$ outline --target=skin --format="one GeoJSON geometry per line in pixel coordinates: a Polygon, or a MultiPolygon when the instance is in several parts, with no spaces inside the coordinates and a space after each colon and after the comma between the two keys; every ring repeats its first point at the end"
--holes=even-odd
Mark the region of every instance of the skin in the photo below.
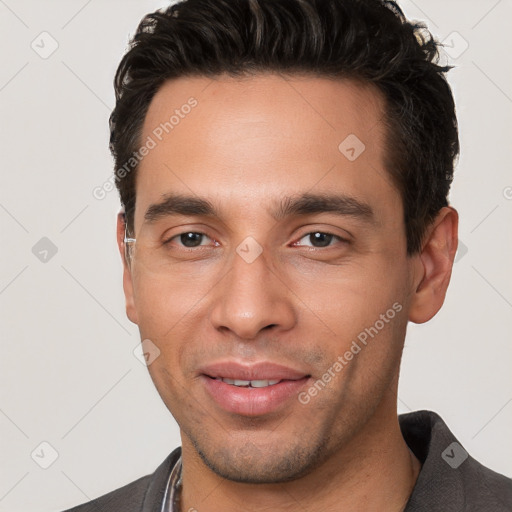
{"type": "Polygon", "coordinates": [[[141,141],[192,96],[199,102],[141,162],[136,182],[135,246],[126,260],[123,216],[118,217],[118,242],[124,263],[124,287],[128,318],[139,326],[141,339],[150,339],[161,352],[148,368],[159,394],[180,426],[183,464],[182,510],[204,511],[316,510],[377,511],[403,511],[421,467],[401,436],[396,411],[398,372],[408,321],[423,323],[435,315],[444,301],[457,244],[457,213],[451,206],[442,209],[426,233],[421,253],[407,256],[402,200],[384,168],[385,148],[382,98],[376,89],[353,81],[259,73],[251,77],[187,77],[166,82],[152,100],[145,120],[141,141]],[[252,417],[225,412],[206,393],[198,368],[221,358],[241,362],[270,361],[297,369],[311,376],[305,390],[322,377],[364,329],[372,325],[397,302],[403,309],[306,405],[293,398],[272,413],[252,417]],[[307,193],[348,195],[372,207],[373,219],[325,212],[275,219],[269,213],[283,197],[307,193]],[[145,211],[169,192],[209,199],[219,216],[169,216],[153,224],[144,220],[145,211]],[[206,233],[200,248],[186,249],[178,236],[164,253],[158,242],[186,232],[206,233]],[[355,161],[350,162],[337,147],[351,133],[365,143],[365,149],[355,161]],[[262,247],[262,253],[250,264],[237,254],[236,247],[249,235],[262,247]],[[316,247],[308,234],[318,232],[335,234],[326,247],[316,247]]]}

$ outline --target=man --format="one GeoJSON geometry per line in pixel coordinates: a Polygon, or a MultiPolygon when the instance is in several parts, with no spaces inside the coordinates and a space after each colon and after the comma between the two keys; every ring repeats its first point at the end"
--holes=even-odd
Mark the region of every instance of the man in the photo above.
{"type": "Polygon", "coordinates": [[[111,147],[116,163],[116,180],[124,210],[118,217],[117,238],[124,265],[124,287],[128,318],[138,325],[151,376],[162,399],[179,424],[182,444],[151,474],[72,511],[223,511],[245,510],[372,511],[503,511],[512,509],[512,481],[484,467],[469,456],[437,414],[424,411],[397,417],[396,404],[399,367],[408,322],[424,323],[433,317],[443,304],[457,246],[458,213],[446,201],[459,148],[453,96],[443,74],[450,68],[436,65],[437,44],[421,25],[408,23],[396,3],[367,0],[189,0],[145,17],[116,73],[116,106],[111,118],[111,147]]]}

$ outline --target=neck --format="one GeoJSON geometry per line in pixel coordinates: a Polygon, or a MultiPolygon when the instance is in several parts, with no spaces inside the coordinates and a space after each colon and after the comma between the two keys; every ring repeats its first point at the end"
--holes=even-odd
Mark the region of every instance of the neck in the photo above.
{"type": "Polygon", "coordinates": [[[182,434],[183,487],[180,512],[190,511],[229,512],[243,510],[261,511],[265,510],[290,511],[299,508],[306,510],[341,511],[354,512],[372,510],[384,512],[402,512],[405,507],[420,471],[420,463],[408,448],[401,434],[397,416],[394,410],[392,414],[376,414],[348,443],[335,452],[320,466],[307,475],[289,482],[272,484],[248,484],[230,481],[218,476],[205,465],[186,436],[182,434]]]}

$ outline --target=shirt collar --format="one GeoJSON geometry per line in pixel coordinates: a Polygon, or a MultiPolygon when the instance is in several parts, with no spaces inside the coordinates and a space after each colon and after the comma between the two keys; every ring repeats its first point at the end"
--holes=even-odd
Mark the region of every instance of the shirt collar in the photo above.
{"type": "Polygon", "coordinates": [[[163,499],[161,512],[181,512],[181,506],[182,470],[182,459],[180,455],[169,475],[165,490],[164,499],[163,499]]]}

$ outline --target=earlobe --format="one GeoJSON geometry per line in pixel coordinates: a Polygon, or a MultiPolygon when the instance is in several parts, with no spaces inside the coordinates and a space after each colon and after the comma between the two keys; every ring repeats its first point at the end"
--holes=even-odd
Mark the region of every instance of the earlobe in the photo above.
{"type": "Polygon", "coordinates": [[[127,316],[131,322],[138,324],[138,320],[136,310],[133,291],[132,273],[130,263],[127,259],[126,254],[126,248],[124,240],[126,223],[125,218],[125,214],[123,211],[118,213],[117,218],[117,242],[123,265],[123,287],[125,296],[126,310],[127,316]]]}
{"type": "Polygon", "coordinates": [[[420,277],[415,281],[409,316],[409,320],[416,323],[423,323],[431,319],[439,310],[443,304],[450,279],[458,241],[458,213],[453,207],[444,207],[440,211],[428,230],[421,253],[415,256],[418,260],[418,267],[420,267],[420,277]]]}

